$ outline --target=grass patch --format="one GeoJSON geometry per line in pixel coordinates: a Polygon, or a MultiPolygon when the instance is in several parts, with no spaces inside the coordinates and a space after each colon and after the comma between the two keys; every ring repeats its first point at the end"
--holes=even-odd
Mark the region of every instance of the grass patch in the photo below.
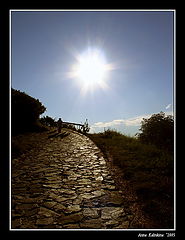
{"type": "Polygon", "coordinates": [[[174,195],[173,191],[174,187],[173,183],[174,181],[173,175],[174,171],[174,162],[173,155],[152,145],[143,144],[136,138],[126,136],[116,131],[107,130],[103,133],[93,134],[89,134],[89,136],[103,152],[106,156],[111,155],[114,164],[120,168],[123,173],[123,178],[130,182],[132,184],[133,188],[142,204],[142,210],[157,223],[159,228],[173,228],[174,217],[173,214],[173,203],[174,195]]]}

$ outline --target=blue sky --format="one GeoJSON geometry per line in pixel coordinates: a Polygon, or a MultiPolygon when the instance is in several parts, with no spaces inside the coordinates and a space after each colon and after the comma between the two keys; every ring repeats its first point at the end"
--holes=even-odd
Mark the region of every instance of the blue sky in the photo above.
{"type": "Polygon", "coordinates": [[[58,11],[60,12],[52,11],[11,11],[11,72],[12,76],[11,83],[13,88],[23,91],[32,96],[38,99],[46,106],[47,110],[44,114],[57,119],[60,117],[65,121],[78,122],[76,123],[84,122],[86,117],[91,127],[91,131],[100,131],[106,128],[113,128],[130,135],[134,134],[138,131],[142,117],[149,117],[151,114],[163,111],[171,114],[173,105],[173,11],[110,11],[58,11]],[[108,72],[105,81],[108,88],[95,87],[82,94],[83,83],[73,78],[69,78],[67,74],[71,69],[77,60],[76,56],[85,52],[89,48],[95,48],[99,50],[106,60],[107,64],[111,64],[116,67],[108,72]]]}

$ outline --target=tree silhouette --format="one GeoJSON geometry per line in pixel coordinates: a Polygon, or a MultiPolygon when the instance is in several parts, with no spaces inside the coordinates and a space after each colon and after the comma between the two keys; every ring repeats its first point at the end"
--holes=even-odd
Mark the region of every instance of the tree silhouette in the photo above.
{"type": "Polygon", "coordinates": [[[56,123],[55,119],[51,118],[53,117],[46,116],[41,118],[40,117],[40,121],[43,125],[51,127],[55,127],[56,125],[56,123]]]}
{"type": "Polygon", "coordinates": [[[30,131],[34,129],[34,127],[38,126],[38,123],[39,117],[46,109],[39,100],[32,97],[25,93],[18,90],[16,90],[12,88],[11,91],[11,114],[12,134],[14,134],[21,133],[26,131],[30,131]]]}
{"type": "Polygon", "coordinates": [[[140,131],[142,132],[137,134],[137,135],[140,140],[145,143],[153,144],[160,148],[164,148],[170,151],[173,151],[174,137],[174,121],[172,115],[166,116],[165,117],[165,113],[161,112],[157,114],[154,114],[148,119],[143,118],[143,122],[142,120],[141,125],[140,131]]]}

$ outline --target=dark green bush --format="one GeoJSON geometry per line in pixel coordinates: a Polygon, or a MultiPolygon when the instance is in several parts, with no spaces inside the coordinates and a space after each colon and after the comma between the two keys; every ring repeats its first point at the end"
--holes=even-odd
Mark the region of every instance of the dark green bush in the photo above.
{"type": "Polygon", "coordinates": [[[141,127],[140,129],[141,133],[137,134],[139,139],[141,142],[149,144],[153,144],[159,148],[163,148],[170,151],[173,151],[174,141],[174,121],[172,116],[165,116],[165,113],[161,112],[157,114],[154,114],[148,119],[143,118],[143,120],[141,123],[141,127]]]}

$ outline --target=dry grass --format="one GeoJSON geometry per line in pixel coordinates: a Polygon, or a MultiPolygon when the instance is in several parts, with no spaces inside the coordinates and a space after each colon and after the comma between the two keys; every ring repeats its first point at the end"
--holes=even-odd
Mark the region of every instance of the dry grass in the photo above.
{"type": "Polygon", "coordinates": [[[89,134],[90,137],[103,152],[106,156],[111,155],[113,160],[113,165],[118,166],[122,173],[124,179],[128,181],[134,190],[142,206],[142,210],[153,220],[156,222],[156,226],[162,229],[164,228],[169,229],[174,227],[173,204],[174,195],[173,191],[174,187],[174,180],[173,176],[174,170],[174,163],[173,156],[169,153],[159,149],[152,145],[143,144],[135,138],[125,136],[115,131],[105,131],[107,132],[96,134],[89,134]]]}

